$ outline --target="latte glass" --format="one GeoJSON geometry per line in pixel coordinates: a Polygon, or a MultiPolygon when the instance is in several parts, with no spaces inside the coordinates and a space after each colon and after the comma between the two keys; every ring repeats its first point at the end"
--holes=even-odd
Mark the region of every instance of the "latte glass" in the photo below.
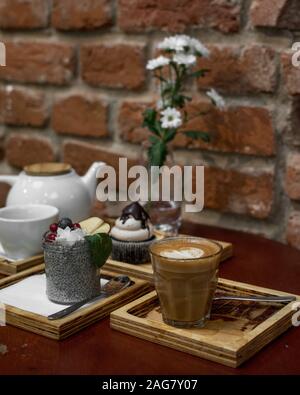
{"type": "Polygon", "coordinates": [[[202,327],[209,318],[214,294],[217,286],[218,276],[218,269],[222,250],[222,246],[216,242],[205,239],[194,237],[171,237],[153,243],[150,247],[150,251],[154,274],[154,280],[159,299],[164,322],[170,325],[183,328],[196,327],[202,327]]]}

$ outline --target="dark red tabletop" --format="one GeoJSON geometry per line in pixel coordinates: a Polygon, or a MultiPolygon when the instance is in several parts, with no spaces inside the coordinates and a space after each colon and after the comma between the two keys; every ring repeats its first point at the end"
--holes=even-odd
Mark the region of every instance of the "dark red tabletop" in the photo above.
{"type": "MultiPolygon", "coordinates": [[[[108,317],[64,341],[58,342],[21,330],[9,326],[0,328],[0,343],[8,345],[8,352],[5,356],[0,354],[0,374],[124,374],[128,375],[133,374],[229,374],[233,375],[246,374],[300,374],[300,327],[293,327],[270,344],[239,368],[234,369],[139,339],[110,329],[108,317]]],[[[285,245],[256,236],[243,233],[189,223],[185,223],[181,232],[215,239],[232,242],[234,246],[234,257],[221,264],[220,273],[221,277],[293,293],[300,294],[300,252],[285,245]]]]}

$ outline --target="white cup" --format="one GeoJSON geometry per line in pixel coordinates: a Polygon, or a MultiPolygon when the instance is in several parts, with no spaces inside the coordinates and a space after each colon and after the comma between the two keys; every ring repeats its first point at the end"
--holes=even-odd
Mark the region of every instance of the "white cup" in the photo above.
{"type": "Polygon", "coordinates": [[[42,243],[43,235],[52,223],[57,222],[59,211],[56,207],[48,205],[32,204],[28,205],[19,205],[11,206],[0,209],[0,239],[5,255],[8,259],[16,260],[23,259],[36,255],[42,251],[42,243]]]}

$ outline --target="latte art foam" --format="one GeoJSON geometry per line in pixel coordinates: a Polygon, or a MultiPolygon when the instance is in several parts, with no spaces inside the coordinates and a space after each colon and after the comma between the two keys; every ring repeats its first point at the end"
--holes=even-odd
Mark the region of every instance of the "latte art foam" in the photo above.
{"type": "Polygon", "coordinates": [[[174,259],[195,259],[199,258],[205,254],[205,253],[202,249],[190,247],[185,247],[187,248],[182,248],[175,250],[164,250],[160,252],[160,255],[167,258],[174,259]]]}

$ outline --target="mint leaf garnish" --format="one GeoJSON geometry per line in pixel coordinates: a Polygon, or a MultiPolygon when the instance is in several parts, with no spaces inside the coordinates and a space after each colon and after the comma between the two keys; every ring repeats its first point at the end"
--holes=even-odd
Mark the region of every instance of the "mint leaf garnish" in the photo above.
{"type": "Polygon", "coordinates": [[[111,239],[109,235],[105,233],[96,233],[98,234],[85,236],[85,238],[89,244],[91,253],[92,262],[99,268],[104,265],[106,261],[111,253],[112,249],[112,243],[111,239]]]}

